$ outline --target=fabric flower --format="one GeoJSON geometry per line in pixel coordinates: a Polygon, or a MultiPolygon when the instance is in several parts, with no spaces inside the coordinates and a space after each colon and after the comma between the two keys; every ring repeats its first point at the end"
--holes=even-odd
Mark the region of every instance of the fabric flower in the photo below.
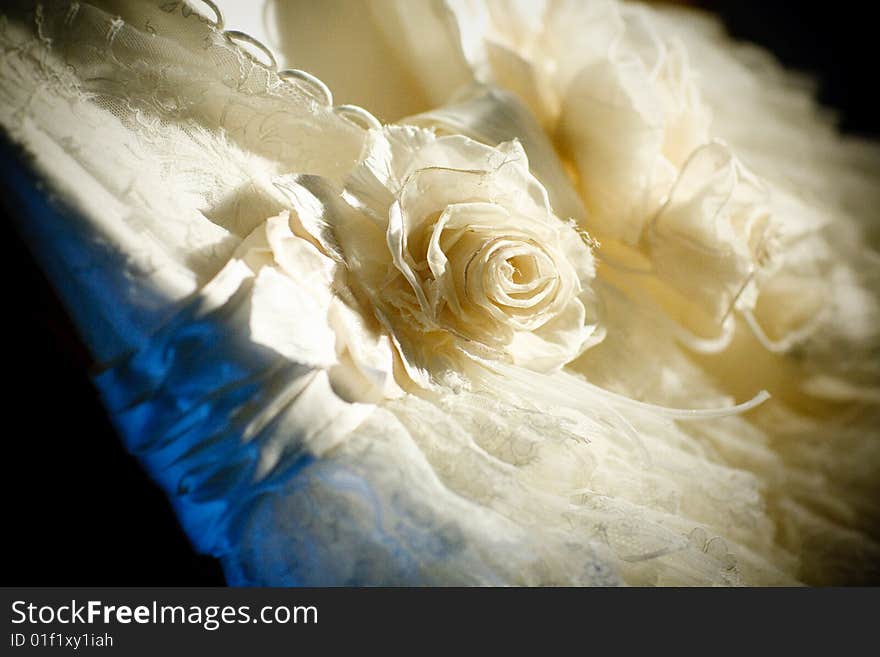
{"type": "MultiPolygon", "coordinates": [[[[433,119],[460,112],[459,96],[474,82],[508,90],[529,108],[558,151],[586,210],[576,215],[581,225],[604,245],[605,262],[643,270],[651,276],[622,282],[631,291],[650,299],[681,327],[681,339],[697,350],[718,350],[732,337],[731,310],[749,315],[756,306],[761,286],[770,276],[781,225],[787,221],[772,209],[770,195],[736,156],[712,135],[712,112],[700,93],[698,76],[680,37],[663,31],[647,8],[607,1],[515,3],[451,0],[438,4],[430,20],[409,11],[399,2],[378,3],[372,13],[390,42],[402,47],[422,40],[431,29],[433,47],[444,54],[424,59],[400,57],[441,107],[427,113],[433,119]],[[740,216],[761,216],[746,227],[721,228],[734,203],[740,216]],[[688,219],[671,226],[674,213],[679,217],[686,202],[688,219]],[[682,199],[699,186],[701,201],[682,199]],[[704,339],[721,331],[720,339],[704,339]]],[[[553,192],[562,185],[554,170],[533,170],[553,192]]]]}
{"type": "Polygon", "coordinates": [[[866,244],[875,232],[880,151],[863,143],[843,141],[797,82],[771,61],[730,44],[711,20],[609,0],[275,3],[264,13],[250,1],[190,4],[123,0],[4,7],[0,28],[0,124],[70,212],[29,211],[23,223],[96,357],[111,364],[95,381],[124,440],[168,494],[196,548],[220,557],[230,582],[244,584],[767,584],[864,582],[876,578],[878,498],[878,257],[866,244]]]}
{"type": "MultiPolygon", "coordinates": [[[[320,237],[308,233],[323,221],[336,246],[323,245],[345,263],[351,286],[393,339],[409,375],[422,385],[460,376],[463,356],[500,359],[538,371],[558,370],[601,339],[596,298],[590,286],[595,273],[587,235],[554,214],[544,187],[529,173],[527,156],[516,141],[493,148],[460,136],[437,137],[430,130],[394,126],[369,132],[362,156],[341,190],[330,191],[315,205],[303,200],[311,197],[301,182],[285,186],[304,235],[320,245],[320,237]]],[[[271,239],[283,217],[270,220],[265,228],[275,261],[301,279],[305,265],[299,253],[316,249],[309,242],[271,239]]],[[[251,237],[239,249],[251,248],[246,258],[255,258],[251,237]]]]}
{"type": "Polygon", "coordinates": [[[477,355],[504,358],[518,365],[542,371],[558,369],[600,339],[595,298],[591,289],[594,266],[586,235],[553,214],[545,189],[529,172],[527,156],[516,141],[491,148],[461,136],[436,137],[429,131],[406,127],[371,132],[365,150],[345,189],[350,200],[373,219],[372,228],[384,233],[384,241],[346,238],[350,230],[340,231],[355,282],[370,297],[382,319],[401,343],[403,360],[424,379],[434,371],[427,364],[439,354],[455,362],[458,349],[477,355]]]}
{"type": "Polygon", "coordinates": [[[280,178],[276,183],[291,194],[298,212],[292,217],[288,210],[266,220],[241,242],[226,269],[243,262],[255,276],[249,324],[251,339],[301,364],[326,370],[335,389],[345,399],[355,402],[373,402],[398,396],[401,392],[393,377],[392,346],[388,336],[374,331],[365,323],[355,301],[345,294],[344,283],[339,280],[343,273],[335,260],[325,253],[302,225],[309,220],[309,199],[316,200],[304,185],[280,178]]]}

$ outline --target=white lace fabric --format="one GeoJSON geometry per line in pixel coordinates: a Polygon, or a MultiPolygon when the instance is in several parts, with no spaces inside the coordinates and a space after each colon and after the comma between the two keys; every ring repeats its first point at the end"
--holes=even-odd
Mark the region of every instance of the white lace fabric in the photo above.
{"type": "MultiPolygon", "coordinates": [[[[703,71],[699,80],[717,132],[775,193],[774,206],[787,222],[793,256],[741,315],[720,353],[695,353],[681,344],[705,328],[677,322],[678,299],[666,288],[645,287],[622,233],[599,247],[595,293],[601,300],[605,339],[558,372],[536,372],[505,363],[464,367],[460,384],[424,390],[407,379],[390,338],[382,335],[355,284],[327,257],[326,295],[309,279],[277,276],[275,244],[310,236],[308,250],[334,254],[320,238],[335,211],[329,190],[351,189],[349,176],[379,122],[358,107],[335,105],[321,82],[277,66],[296,65],[296,47],[262,48],[239,30],[270,40],[232,17],[257,12],[239,2],[224,18],[207,3],[107,1],[4,6],[0,26],[0,123],[67,211],[44,228],[37,252],[62,263],[55,280],[92,352],[113,366],[96,379],[123,437],[171,496],[195,546],[222,559],[230,582],[240,584],[778,585],[865,582],[877,575],[880,463],[875,312],[878,259],[862,242],[876,235],[877,149],[841,139],[799,86],[763,53],[729,44],[714,22],[677,12],[651,14],[658,30],[680,39],[703,71]],[[780,343],[819,283],[832,286],[832,301],[792,351],[780,343]],[[774,397],[746,414],[710,412],[752,397],[766,388],[774,397]],[[273,237],[269,231],[285,210],[300,217],[288,236],[273,237]],[[804,302],[781,316],[792,285],[804,302]],[[381,392],[353,394],[351,383],[365,380],[381,392]],[[355,338],[324,343],[342,325],[355,338]],[[315,226],[306,225],[306,204],[318,203],[315,226]]],[[[394,87],[375,112],[390,121],[433,108],[438,88],[418,58],[406,65],[394,60],[394,87]]],[[[578,206],[560,166],[544,165],[537,145],[528,156],[554,201],[578,206]]],[[[326,81],[336,97],[371,109],[372,96],[357,79],[347,86],[337,61],[326,81]]],[[[294,2],[277,15],[278,41],[295,44],[294,2]]],[[[456,113],[437,106],[417,121],[448,132],[456,113]]],[[[533,109],[548,96],[509,88],[533,109]]],[[[388,22],[415,40],[400,14],[388,22]]],[[[485,125],[455,123],[472,137],[485,125]]],[[[675,271],[661,285],[689,280],[675,271]]],[[[552,120],[534,110],[542,130],[552,120]]],[[[384,58],[394,49],[374,44],[384,58]]]]}

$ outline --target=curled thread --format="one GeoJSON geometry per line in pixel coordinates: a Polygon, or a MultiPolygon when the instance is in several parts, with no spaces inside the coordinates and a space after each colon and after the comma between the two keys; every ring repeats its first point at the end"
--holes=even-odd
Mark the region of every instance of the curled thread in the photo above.
{"type": "Polygon", "coordinates": [[[482,363],[488,370],[502,375],[508,380],[522,386],[528,390],[534,390],[535,378],[543,377],[548,382],[557,379],[566,385],[555,386],[559,398],[573,404],[575,408],[582,407],[587,397],[571,393],[569,386],[579,387],[583,391],[590,391],[600,397],[619,405],[660,415],[674,420],[700,420],[726,417],[744,413],[762,404],[772,396],[766,390],[762,390],[748,401],[727,407],[700,409],[691,409],[670,407],[644,402],[607,390],[584,379],[561,372],[551,375],[540,375],[534,372],[526,372],[514,366],[475,357],[476,362],[482,363]]]}
{"type": "Polygon", "coordinates": [[[749,400],[738,404],[727,407],[704,409],[686,409],[663,406],[640,401],[606,390],[588,382],[583,382],[598,394],[623,404],[632,406],[678,420],[697,420],[727,417],[747,412],[762,404],[772,396],[765,390],[761,390],[749,400]]]}
{"type": "Polygon", "coordinates": [[[213,27],[218,30],[223,30],[224,22],[222,14],[218,6],[211,0],[197,0],[200,2],[211,10],[215,16],[215,20],[212,24],[213,27]]]}
{"type": "Polygon", "coordinates": [[[225,38],[234,44],[238,42],[245,43],[255,48],[265,55],[268,61],[264,62],[255,57],[251,52],[243,47],[239,49],[250,58],[273,71],[277,70],[277,63],[273,54],[269,48],[256,39],[244,32],[233,30],[228,30],[224,32],[225,38]]]}
{"type": "Polygon", "coordinates": [[[747,311],[742,313],[748,327],[754,336],[763,347],[768,351],[772,353],[785,353],[791,350],[795,346],[810,336],[814,331],[822,314],[818,316],[804,326],[791,332],[779,340],[775,340],[771,339],[760,324],[752,311],[747,311]]]}
{"type": "Polygon", "coordinates": [[[278,72],[279,78],[286,80],[292,80],[304,87],[309,94],[318,102],[328,107],[333,107],[333,98],[332,93],[328,86],[321,80],[317,77],[305,71],[297,69],[285,69],[278,72]]]}
{"type": "Polygon", "coordinates": [[[669,319],[668,323],[677,340],[693,351],[700,353],[709,354],[719,353],[723,351],[731,344],[736,328],[736,323],[734,317],[729,311],[721,323],[721,332],[717,337],[711,338],[700,337],[674,321],[669,319]]]}
{"type": "Polygon", "coordinates": [[[367,129],[375,129],[380,130],[382,126],[378,119],[365,109],[355,105],[341,105],[334,108],[334,111],[341,117],[350,121],[359,127],[367,129]]]}
{"type": "Polygon", "coordinates": [[[78,2],[72,2],[69,7],[64,19],[64,25],[71,26],[79,12],[80,6],[78,2]]]}

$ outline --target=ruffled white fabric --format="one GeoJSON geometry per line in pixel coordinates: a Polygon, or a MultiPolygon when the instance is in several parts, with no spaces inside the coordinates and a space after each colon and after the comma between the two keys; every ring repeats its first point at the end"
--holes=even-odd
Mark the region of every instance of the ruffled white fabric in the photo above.
{"type": "Polygon", "coordinates": [[[223,18],[207,3],[97,1],[4,7],[0,34],[0,123],[70,212],[42,221],[41,256],[63,263],[56,280],[93,352],[115,365],[96,379],[123,434],[173,499],[195,545],[223,559],[231,582],[257,584],[769,584],[865,582],[877,576],[880,484],[877,258],[874,250],[880,156],[875,146],[841,139],[799,82],[761,52],[729,42],[711,18],[608,2],[370,4],[281,3],[262,13],[251,3],[222,4],[223,18]],[[344,34],[337,51],[308,41],[334,27],[344,34]],[[405,126],[384,126],[354,103],[405,126]]]}

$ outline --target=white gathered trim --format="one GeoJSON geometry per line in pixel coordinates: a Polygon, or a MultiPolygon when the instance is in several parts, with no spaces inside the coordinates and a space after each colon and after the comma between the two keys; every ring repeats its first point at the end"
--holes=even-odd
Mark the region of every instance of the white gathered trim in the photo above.
{"type": "Polygon", "coordinates": [[[362,107],[352,104],[334,105],[333,95],[328,85],[312,73],[295,68],[278,70],[277,60],[271,48],[246,32],[224,29],[225,23],[221,8],[212,0],[197,0],[211,9],[215,16],[215,21],[208,24],[224,36],[228,43],[255,64],[276,75],[281,80],[297,86],[317,102],[331,110],[340,117],[362,129],[381,129],[382,123],[370,112],[362,107]],[[254,47],[265,56],[266,61],[261,60],[245,46],[254,47]]]}

